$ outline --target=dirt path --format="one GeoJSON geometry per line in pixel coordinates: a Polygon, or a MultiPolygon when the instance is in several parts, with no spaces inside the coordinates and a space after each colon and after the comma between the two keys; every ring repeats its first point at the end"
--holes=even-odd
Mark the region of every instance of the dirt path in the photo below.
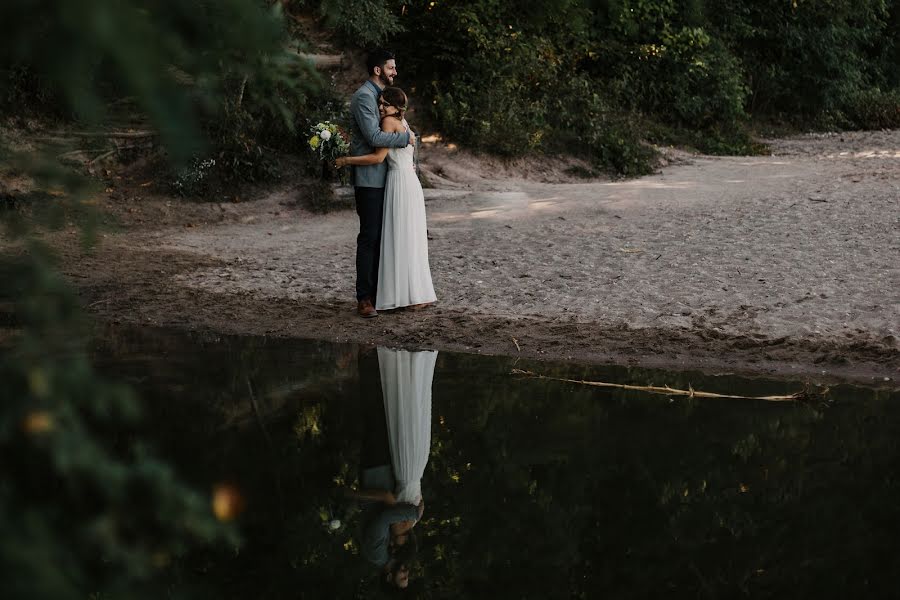
{"type": "Polygon", "coordinates": [[[108,318],[241,332],[432,347],[564,359],[810,377],[884,381],[900,374],[900,131],[798,137],[772,141],[772,157],[697,157],[650,177],[619,182],[551,183],[492,178],[464,160],[434,153],[424,163],[442,189],[427,190],[431,266],[440,306],[422,313],[394,313],[367,322],[353,316],[353,262],[357,221],[353,210],[315,216],[290,205],[296,190],[284,189],[211,218],[215,208],[187,210],[180,226],[108,235],[98,255],[67,269],[79,283],[92,310],[108,318]]]}

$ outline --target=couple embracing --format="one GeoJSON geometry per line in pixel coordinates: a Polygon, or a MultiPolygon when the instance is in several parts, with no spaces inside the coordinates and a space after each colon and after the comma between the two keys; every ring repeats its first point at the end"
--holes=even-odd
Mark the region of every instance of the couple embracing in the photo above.
{"type": "Polygon", "coordinates": [[[356,269],[356,291],[359,316],[366,318],[376,317],[379,310],[421,310],[436,301],[429,265],[424,195],[414,165],[415,136],[405,118],[408,100],[402,89],[391,86],[398,72],[394,55],[382,49],[372,53],[367,60],[369,79],[356,91],[351,100],[351,156],[337,158],[336,167],[351,166],[357,212],[360,220],[360,232],[357,238],[356,269]]]}
{"type": "Polygon", "coordinates": [[[423,517],[425,506],[422,483],[430,453],[432,410],[432,387],[438,353],[434,351],[407,351],[379,347],[376,351],[364,350],[358,355],[362,433],[360,452],[359,488],[348,494],[360,501],[361,514],[360,547],[362,555],[380,571],[380,579],[389,587],[407,587],[418,547],[415,529],[423,517]]]}

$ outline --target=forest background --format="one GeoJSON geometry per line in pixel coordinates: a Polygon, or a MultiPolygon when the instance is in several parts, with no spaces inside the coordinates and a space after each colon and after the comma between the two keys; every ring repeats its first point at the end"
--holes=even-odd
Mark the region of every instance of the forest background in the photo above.
{"type": "Polygon", "coordinates": [[[327,78],[296,54],[312,50],[313,42],[293,16],[313,16],[348,50],[387,46],[399,54],[402,84],[422,109],[419,124],[466,148],[508,156],[542,152],[572,154],[587,158],[601,169],[622,175],[640,175],[653,170],[653,144],[675,144],[714,154],[744,154],[759,151],[752,131],[774,125],[797,129],[880,129],[900,126],[900,5],[894,0],[769,0],[758,2],[735,0],[556,0],[524,4],[501,0],[450,2],[374,0],[291,0],[258,2],[240,9],[201,1],[186,9],[171,2],[130,2],[138,22],[105,30],[103,22],[130,19],[122,3],[94,1],[68,15],[48,16],[22,27],[14,16],[33,4],[22,0],[8,5],[3,85],[0,89],[0,117],[17,120],[34,117],[101,121],[132,107],[151,118],[177,159],[193,158],[195,171],[205,158],[216,157],[215,176],[231,180],[258,181],[279,176],[276,157],[279,152],[303,153],[308,124],[325,119],[345,119],[345,98],[336,95],[327,78]]]}

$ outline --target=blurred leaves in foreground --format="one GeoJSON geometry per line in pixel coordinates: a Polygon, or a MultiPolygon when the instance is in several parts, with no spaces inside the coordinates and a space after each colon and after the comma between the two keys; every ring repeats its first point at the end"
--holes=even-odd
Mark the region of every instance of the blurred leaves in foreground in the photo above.
{"type": "MultiPolygon", "coordinates": [[[[52,252],[36,238],[38,230],[61,227],[73,220],[83,225],[85,181],[53,160],[50,145],[11,142],[0,139],[0,174],[30,180],[28,193],[0,196],[0,373],[0,563],[6,575],[0,581],[0,598],[160,597],[166,593],[151,586],[152,575],[195,546],[211,543],[233,547],[238,542],[235,529],[216,520],[209,497],[185,487],[168,465],[140,442],[140,405],[129,389],[97,377],[86,357],[87,328],[75,298],[55,269],[52,252]]],[[[112,101],[128,101],[159,140],[173,162],[184,161],[202,150],[209,116],[238,110],[265,111],[290,131],[294,116],[285,100],[317,85],[309,66],[286,46],[280,4],[227,0],[212,2],[88,0],[76,3],[59,0],[8,0],[0,4],[0,117],[26,120],[30,110],[55,113],[60,121],[98,127],[110,120],[112,101]]]]}
{"type": "MultiPolygon", "coordinates": [[[[180,166],[216,153],[219,165],[245,180],[254,178],[265,143],[288,145],[294,137],[294,121],[300,106],[320,92],[322,83],[310,62],[302,58],[281,14],[281,2],[249,2],[242,0],[183,2],[175,0],[90,0],[74,3],[58,0],[10,0],[0,5],[0,119],[22,123],[35,116],[45,125],[51,116],[59,123],[104,129],[113,125],[145,127],[155,135],[171,163],[180,166]]],[[[42,175],[40,149],[27,145],[15,166],[30,176],[42,175]]],[[[9,153],[9,140],[0,140],[0,150],[9,153]]]]}
{"type": "Polygon", "coordinates": [[[219,523],[213,515],[209,498],[182,485],[171,468],[140,443],[135,431],[142,411],[129,388],[103,380],[94,373],[85,353],[86,324],[80,318],[74,297],[52,267],[52,259],[42,245],[31,243],[27,253],[16,261],[2,263],[4,317],[13,342],[3,346],[0,361],[0,465],[0,562],[6,575],[0,583],[0,596],[7,598],[84,598],[96,593],[116,595],[127,591],[129,597],[159,597],[146,584],[162,568],[197,543],[237,543],[236,531],[219,523]]]}

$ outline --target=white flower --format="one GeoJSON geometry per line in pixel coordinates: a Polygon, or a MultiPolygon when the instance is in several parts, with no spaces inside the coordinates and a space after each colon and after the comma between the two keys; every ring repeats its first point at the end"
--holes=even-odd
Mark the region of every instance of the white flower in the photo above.
{"type": "Polygon", "coordinates": [[[329,524],[329,528],[333,531],[339,529],[341,526],[341,521],[337,519],[332,519],[329,524]]]}
{"type": "Polygon", "coordinates": [[[325,129],[324,130],[320,132],[319,136],[323,141],[327,141],[332,137],[332,133],[329,130],[325,129]]]}

